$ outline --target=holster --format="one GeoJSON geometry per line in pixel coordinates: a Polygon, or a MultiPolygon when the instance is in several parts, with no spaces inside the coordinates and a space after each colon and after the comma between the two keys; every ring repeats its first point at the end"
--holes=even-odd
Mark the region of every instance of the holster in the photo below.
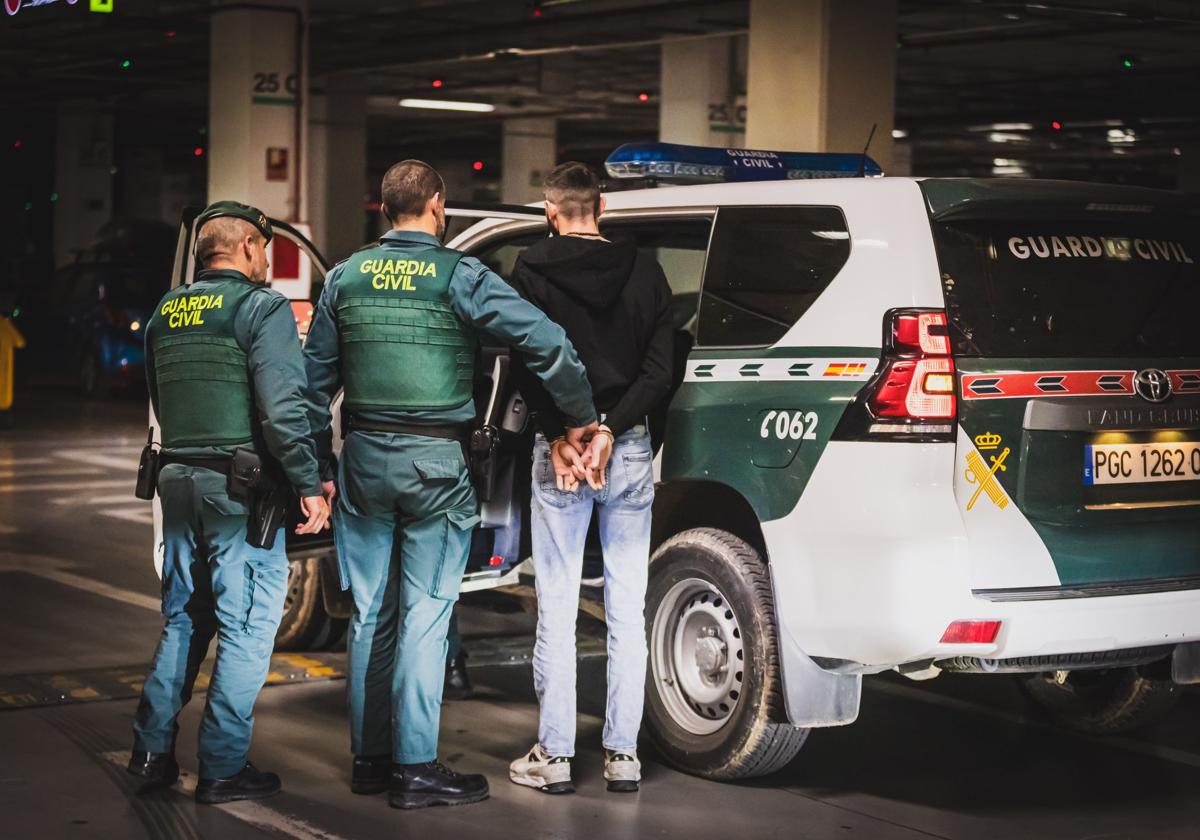
{"type": "Polygon", "coordinates": [[[141,452],[135,488],[135,497],[144,500],[153,500],[156,492],[158,475],[160,467],[160,451],[154,448],[153,436],[155,428],[151,427],[149,431],[147,443],[141,452]]]}
{"type": "Polygon", "coordinates": [[[469,468],[479,502],[489,502],[493,498],[499,473],[500,461],[499,457],[501,437],[499,429],[491,424],[487,424],[472,432],[469,447],[469,468]]]}
{"type": "Polygon", "coordinates": [[[248,512],[246,542],[255,548],[272,549],[279,529],[285,521],[294,496],[291,486],[277,465],[264,459],[253,449],[237,448],[232,455],[227,476],[227,492],[230,497],[243,502],[248,512]]]}

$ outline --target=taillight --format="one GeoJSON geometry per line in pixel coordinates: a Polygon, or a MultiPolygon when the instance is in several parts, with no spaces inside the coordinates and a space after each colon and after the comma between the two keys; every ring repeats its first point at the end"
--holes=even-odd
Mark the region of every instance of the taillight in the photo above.
{"type": "Polygon", "coordinates": [[[885,316],[883,357],[879,371],[847,410],[835,434],[840,439],[940,440],[951,439],[957,414],[955,365],[952,359],[947,317],[943,310],[890,310],[885,316]]]}
{"type": "Polygon", "coordinates": [[[999,632],[1002,622],[997,620],[970,621],[965,620],[951,622],[941,637],[940,642],[944,644],[993,644],[999,632]]]}

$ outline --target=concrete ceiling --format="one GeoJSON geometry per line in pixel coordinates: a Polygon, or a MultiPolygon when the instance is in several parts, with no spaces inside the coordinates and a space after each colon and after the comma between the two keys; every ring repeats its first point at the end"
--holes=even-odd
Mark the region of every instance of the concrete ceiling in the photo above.
{"type": "MultiPolygon", "coordinates": [[[[900,0],[896,126],[909,133],[917,171],[930,174],[987,174],[998,159],[1015,161],[1030,174],[1160,183],[1173,179],[1175,149],[1200,145],[1200,2],[1171,1],[1067,0],[1045,3],[900,0]]],[[[658,122],[659,39],[745,30],[750,9],[747,0],[568,0],[485,2],[476,0],[310,0],[311,75],[316,88],[329,73],[359,72],[371,97],[372,148],[389,158],[397,146],[480,157],[498,150],[497,119],[510,114],[557,115],[565,153],[588,157],[625,140],[654,137],[658,122]],[[498,110],[492,115],[414,117],[393,105],[397,97],[433,94],[494,102],[498,110]]],[[[205,122],[209,3],[184,0],[117,0],[118,15],[89,15],[67,6],[33,8],[0,22],[1,107],[7,113],[29,113],[69,99],[100,99],[128,117],[133,129],[181,143],[205,122]]]]}

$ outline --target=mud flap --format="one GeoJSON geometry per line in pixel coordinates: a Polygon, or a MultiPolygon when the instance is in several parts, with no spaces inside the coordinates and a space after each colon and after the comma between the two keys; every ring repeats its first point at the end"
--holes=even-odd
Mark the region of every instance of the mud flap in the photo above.
{"type": "Polygon", "coordinates": [[[1171,676],[1174,683],[1181,685],[1189,685],[1200,684],[1200,642],[1177,644],[1172,659],[1171,676]]]}
{"type": "Polygon", "coordinates": [[[321,587],[323,601],[326,613],[332,618],[350,618],[353,614],[353,597],[350,591],[342,589],[341,580],[336,552],[331,548],[323,557],[320,565],[321,587]]]}
{"type": "Polygon", "coordinates": [[[777,636],[785,707],[789,722],[798,727],[824,727],[850,724],[856,720],[859,712],[862,678],[860,674],[839,674],[822,669],[799,647],[782,626],[777,625],[779,629],[777,636]]]}

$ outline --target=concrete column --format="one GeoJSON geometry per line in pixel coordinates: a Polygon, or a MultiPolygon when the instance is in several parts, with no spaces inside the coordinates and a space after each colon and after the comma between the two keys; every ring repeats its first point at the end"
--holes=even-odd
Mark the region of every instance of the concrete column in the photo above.
{"type": "Polygon", "coordinates": [[[367,86],[365,78],[356,74],[336,74],[314,83],[310,106],[309,202],[313,241],[331,263],[340,260],[362,245],[368,238],[366,233],[367,157],[366,103],[367,86]]]}
{"type": "Polygon", "coordinates": [[[512,118],[504,120],[503,127],[501,184],[501,201],[508,203],[527,203],[543,200],[542,184],[544,178],[555,165],[557,159],[556,136],[556,121],[552,118],[512,118]]]}
{"type": "Polygon", "coordinates": [[[113,212],[113,117],[83,104],[72,103],[62,106],[58,111],[56,141],[56,164],[54,184],[54,257],[56,267],[73,261],[77,251],[93,243],[100,228],[111,219],[113,212]]]}
{"type": "Polygon", "coordinates": [[[858,0],[852,3],[832,0],[751,0],[748,84],[747,147],[775,150],[858,152],[864,147],[873,123],[878,124],[869,153],[888,172],[893,160],[891,132],[894,124],[897,0],[858,0]]]}
{"type": "Polygon", "coordinates": [[[669,41],[661,46],[660,110],[660,141],[705,146],[744,146],[746,109],[744,98],[739,95],[739,80],[745,77],[740,59],[744,51],[738,48],[741,38],[718,37],[705,39],[669,41]]]}
{"type": "Polygon", "coordinates": [[[208,200],[232,199],[255,205],[269,215],[291,221],[305,221],[307,134],[306,102],[307,82],[305,31],[306,0],[269,0],[252,8],[239,7],[233,0],[215,0],[211,21],[210,54],[208,200]]]}

